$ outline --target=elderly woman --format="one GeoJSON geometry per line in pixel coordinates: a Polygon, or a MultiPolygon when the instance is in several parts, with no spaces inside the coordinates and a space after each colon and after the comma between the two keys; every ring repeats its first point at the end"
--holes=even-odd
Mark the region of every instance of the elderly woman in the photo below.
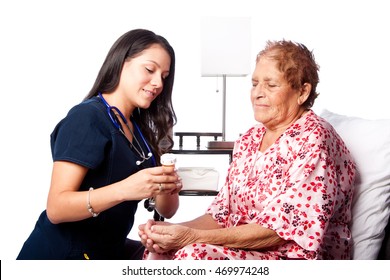
{"type": "Polygon", "coordinates": [[[355,165],[343,141],[328,122],[318,116],[310,109],[318,95],[316,89],[319,80],[318,73],[319,68],[312,53],[304,45],[283,40],[275,42],[267,42],[265,49],[257,55],[256,65],[252,78],[251,100],[257,124],[241,136],[236,142],[226,182],[204,215],[191,221],[175,224],[164,223],[149,221],[138,228],[142,242],[146,247],[144,258],[193,259],[337,259],[350,259],[351,235],[348,225],[351,219],[351,205],[355,172],[355,165]]]}

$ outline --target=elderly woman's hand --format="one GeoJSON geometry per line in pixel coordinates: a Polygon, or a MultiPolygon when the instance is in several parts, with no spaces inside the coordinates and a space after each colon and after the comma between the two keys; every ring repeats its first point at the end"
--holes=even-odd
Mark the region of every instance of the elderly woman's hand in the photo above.
{"type": "Polygon", "coordinates": [[[185,226],[166,223],[157,223],[153,221],[148,221],[144,226],[140,226],[140,232],[142,231],[141,237],[141,241],[144,245],[150,252],[161,253],[166,252],[172,250],[177,250],[191,243],[195,242],[197,237],[196,233],[197,231],[191,228],[185,226]]]}

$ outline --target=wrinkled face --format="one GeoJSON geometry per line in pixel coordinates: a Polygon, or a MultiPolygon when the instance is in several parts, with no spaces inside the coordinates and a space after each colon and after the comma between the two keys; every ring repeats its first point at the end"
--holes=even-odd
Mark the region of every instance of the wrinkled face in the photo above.
{"type": "Polygon", "coordinates": [[[260,58],[253,73],[252,78],[251,100],[256,121],[263,123],[268,128],[275,129],[287,126],[294,121],[301,108],[300,91],[297,90],[293,90],[284,77],[283,73],[278,70],[276,61],[265,56],[260,58]]]}
{"type": "Polygon", "coordinates": [[[168,78],[171,60],[167,51],[158,44],[153,44],[139,55],[126,61],[124,63],[118,88],[119,91],[124,94],[134,108],[140,107],[144,109],[148,108],[153,100],[162,92],[164,84],[164,79],[168,78]]]}

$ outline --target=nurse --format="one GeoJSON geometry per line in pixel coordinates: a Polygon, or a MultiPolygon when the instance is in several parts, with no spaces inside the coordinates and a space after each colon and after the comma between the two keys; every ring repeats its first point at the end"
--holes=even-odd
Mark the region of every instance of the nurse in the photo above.
{"type": "Polygon", "coordinates": [[[127,236],[132,228],[138,204],[142,199],[148,199],[162,217],[170,218],[176,213],[179,204],[178,193],[182,186],[180,179],[172,167],[159,165],[160,156],[174,146],[170,132],[177,119],[171,101],[175,70],[175,52],[166,39],[148,30],[136,29],[123,34],[110,49],[91,90],[82,102],[73,107],[57,125],[51,135],[51,146],[53,161],[53,166],[46,208],[41,214],[31,234],[23,245],[17,259],[142,259],[143,247],[140,242],[129,240],[127,236]]]}

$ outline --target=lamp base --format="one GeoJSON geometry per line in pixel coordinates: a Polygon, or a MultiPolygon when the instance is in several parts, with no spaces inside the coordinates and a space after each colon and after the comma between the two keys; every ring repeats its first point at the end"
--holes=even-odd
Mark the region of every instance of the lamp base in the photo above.
{"type": "Polygon", "coordinates": [[[210,141],[208,142],[207,143],[207,148],[210,149],[233,149],[235,141],[210,141]]]}

